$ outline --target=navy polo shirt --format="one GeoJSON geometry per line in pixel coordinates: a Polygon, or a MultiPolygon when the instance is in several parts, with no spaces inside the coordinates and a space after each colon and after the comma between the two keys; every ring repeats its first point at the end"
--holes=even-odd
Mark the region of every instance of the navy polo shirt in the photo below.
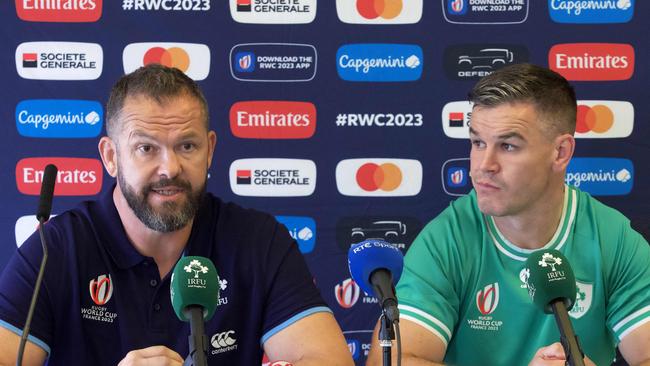
{"type": "MultiPolygon", "coordinates": [[[[99,201],[89,201],[50,220],[45,226],[48,243],[49,258],[30,332],[30,340],[47,351],[49,365],[116,365],[129,351],[162,344],[176,351],[184,358],[188,355],[189,323],[178,320],[172,308],[169,291],[171,273],[161,279],[154,259],[140,255],[128,240],[113,202],[112,189],[103,194],[99,201]]],[[[285,228],[269,215],[225,202],[207,193],[195,219],[184,254],[209,257],[216,266],[220,282],[219,304],[213,318],[205,326],[209,344],[208,357],[210,365],[260,365],[263,353],[262,344],[274,334],[305,316],[316,312],[329,311],[313,283],[313,279],[295,243],[285,228]]],[[[6,267],[0,280],[0,325],[20,335],[24,324],[42,255],[40,238],[35,233],[20,247],[6,267]]]]}

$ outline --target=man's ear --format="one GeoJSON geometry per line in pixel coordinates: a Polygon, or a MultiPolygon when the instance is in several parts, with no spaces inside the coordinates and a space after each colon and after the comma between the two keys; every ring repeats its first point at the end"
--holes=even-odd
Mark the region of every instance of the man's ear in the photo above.
{"type": "Polygon", "coordinates": [[[117,145],[111,138],[107,136],[103,136],[100,140],[98,144],[98,149],[104,166],[109,175],[114,178],[117,176],[117,145]]]}
{"type": "Polygon", "coordinates": [[[212,162],[213,156],[215,149],[217,138],[216,132],[212,131],[208,131],[208,168],[210,167],[212,162]]]}
{"type": "Polygon", "coordinates": [[[564,172],[566,169],[574,153],[575,149],[575,138],[570,134],[564,134],[557,137],[554,142],[554,151],[553,170],[557,172],[564,172]]]}

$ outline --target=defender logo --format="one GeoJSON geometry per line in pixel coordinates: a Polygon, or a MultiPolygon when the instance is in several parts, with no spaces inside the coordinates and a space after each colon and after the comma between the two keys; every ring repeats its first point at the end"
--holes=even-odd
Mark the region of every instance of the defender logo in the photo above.
{"type": "Polygon", "coordinates": [[[517,45],[497,44],[491,44],[489,45],[455,45],[446,48],[444,52],[445,73],[449,79],[456,80],[478,79],[490,74],[496,70],[515,63],[527,62],[529,59],[529,53],[526,47],[517,45]]]}

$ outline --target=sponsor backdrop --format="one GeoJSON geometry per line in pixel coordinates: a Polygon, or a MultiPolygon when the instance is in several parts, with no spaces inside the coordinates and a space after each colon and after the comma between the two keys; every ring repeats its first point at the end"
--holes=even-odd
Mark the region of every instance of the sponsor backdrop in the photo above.
{"type": "Polygon", "coordinates": [[[219,136],[208,184],[211,191],[228,200],[275,214],[295,237],[310,266],[316,282],[344,330],[354,359],[362,364],[368,349],[370,334],[379,312],[376,300],[362,291],[348,275],[346,251],[351,244],[369,238],[382,238],[406,251],[421,227],[457,197],[469,192],[468,127],[472,108],[466,101],[467,92],[478,78],[508,64],[527,61],[551,67],[573,81],[579,97],[578,148],[567,173],[567,183],[580,187],[632,217],[647,217],[650,211],[649,177],[646,168],[650,154],[647,88],[649,81],[647,27],[650,3],[632,0],[328,0],[14,0],[0,3],[1,57],[0,117],[3,124],[0,184],[2,242],[0,246],[0,269],[35,227],[34,214],[44,166],[51,161],[60,167],[53,213],[58,214],[114,184],[102,168],[95,144],[104,130],[104,106],[110,86],[121,75],[153,61],[179,68],[202,85],[211,108],[211,126],[219,136]]]}

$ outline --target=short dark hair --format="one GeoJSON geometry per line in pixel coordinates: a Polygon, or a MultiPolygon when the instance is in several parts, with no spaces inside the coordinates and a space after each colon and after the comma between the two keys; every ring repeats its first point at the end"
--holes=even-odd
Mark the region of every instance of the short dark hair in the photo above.
{"type": "Polygon", "coordinates": [[[207,102],[197,83],[182,72],[176,68],[167,67],[159,64],[149,64],[121,77],[115,84],[112,89],[107,103],[105,116],[107,136],[114,138],[117,131],[119,116],[127,97],[142,96],[152,99],[161,104],[175,97],[187,95],[193,97],[200,103],[205,122],[206,128],[209,129],[209,115],[207,102]]]}
{"type": "Polygon", "coordinates": [[[473,103],[475,107],[492,107],[504,104],[521,102],[533,104],[540,115],[542,121],[546,123],[542,128],[552,135],[568,133],[573,135],[575,132],[577,107],[575,91],[566,79],[559,74],[546,68],[530,64],[524,63],[502,68],[480,79],[469,94],[469,101],[473,103]]]}

